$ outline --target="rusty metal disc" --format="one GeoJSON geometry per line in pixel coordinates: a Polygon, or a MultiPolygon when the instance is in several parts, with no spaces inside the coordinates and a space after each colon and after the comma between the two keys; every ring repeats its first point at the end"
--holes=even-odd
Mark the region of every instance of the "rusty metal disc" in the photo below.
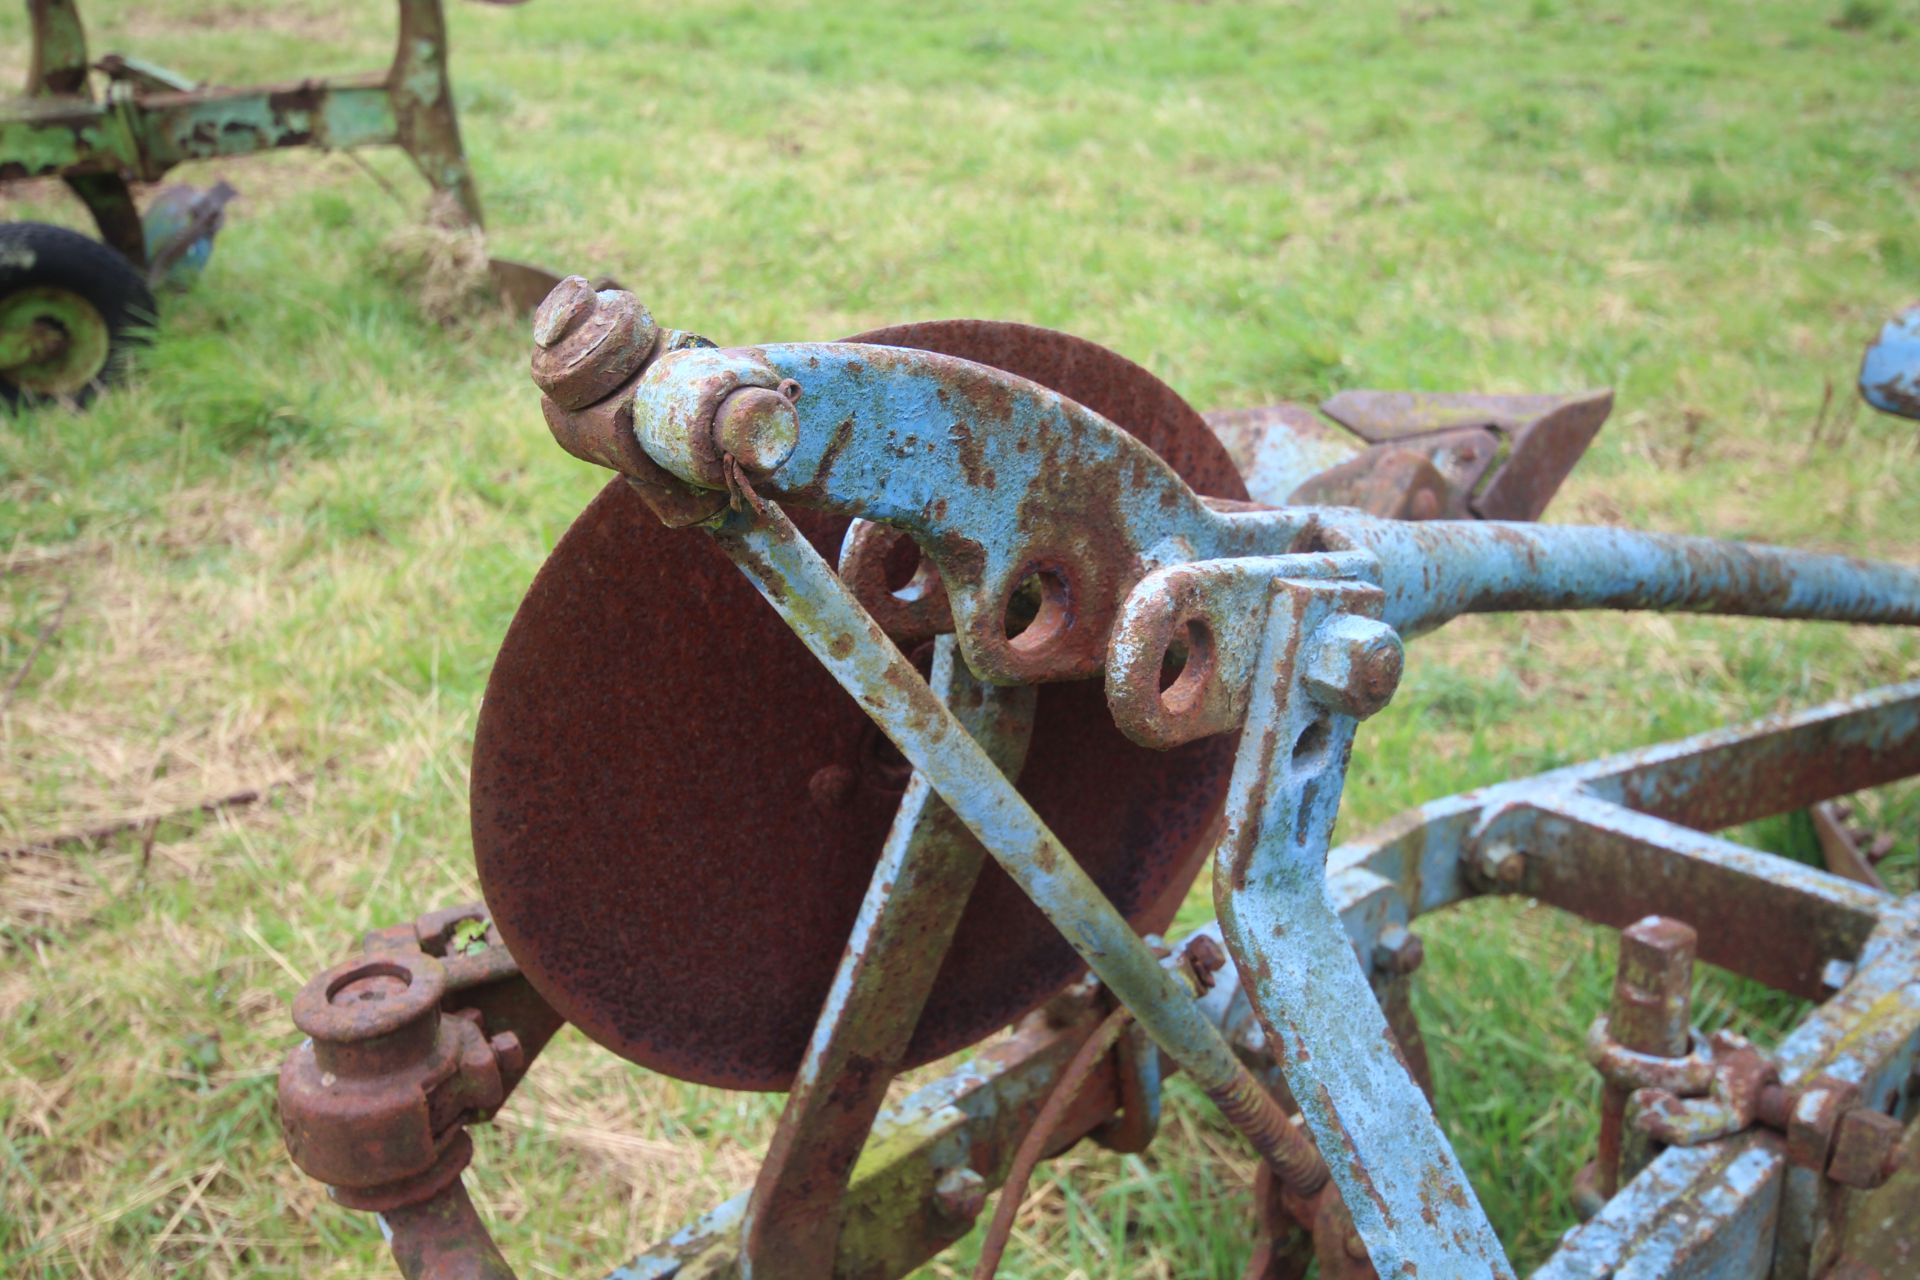
{"type": "MultiPolygon", "coordinates": [[[[625,483],[616,479],[581,513],[536,577],[497,656],[477,728],[471,787],[472,832],[481,884],[494,921],[530,981],[567,1018],[621,1057],[683,1079],[739,1089],[787,1088],[820,1009],[908,773],[862,712],[701,533],[662,527],[625,483]]],[[[1132,744],[1115,729],[1098,680],[1042,687],[1021,791],[1117,905],[1142,930],[1164,929],[1211,845],[1233,757],[1230,735],[1159,753],[1132,744]]],[[[1149,442],[1202,494],[1245,496],[1229,458],[1190,408],[1148,372],[1088,342],[1025,326],[953,321],[880,330],[855,340],[920,347],[997,364],[1078,398],[1149,442]]],[[[973,1043],[1030,1010],[1079,975],[1079,959],[1001,870],[989,864],[974,892],[908,1052],[910,1065],[933,1060],[973,1043]]],[[[830,560],[845,532],[845,520],[792,509],[800,528],[830,560]]]]}

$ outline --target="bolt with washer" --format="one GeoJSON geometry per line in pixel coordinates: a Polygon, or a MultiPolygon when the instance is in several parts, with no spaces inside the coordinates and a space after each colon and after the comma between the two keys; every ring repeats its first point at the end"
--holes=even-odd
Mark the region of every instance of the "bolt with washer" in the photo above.
{"type": "Polygon", "coordinates": [[[1309,639],[1301,678],[1311,696],[1331,711],[1365,720],[1386,706],[1395,692],[1404,670],[1404,648],[1396,631],[1380,620],[1344,613],[1322,624],[1309,639]]]}
{"type": "Polygon", "coordinates": [[[620,289],[595,290],[582,276],[569,276],[553,289],[536,312],[532,329],[535,343],[531,366],[533,380],[554,403],[567,410],[579,410],[607,396],[639,371],[653,350],[660,332],[649,312],[634,294],[620,289]]]}

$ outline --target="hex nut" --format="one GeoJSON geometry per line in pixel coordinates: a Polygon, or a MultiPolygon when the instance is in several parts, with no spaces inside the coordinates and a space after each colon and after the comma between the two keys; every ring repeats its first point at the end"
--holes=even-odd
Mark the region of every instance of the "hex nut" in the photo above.
{"type": "Polygon", "coordinates": [[[1525,879],[1527,854],[1505,840],[1477,841],[1469,853],[1469,868],[1485,883],[1501,890],[1518,888],[1525,879]]]}
{"type": "Polygon", "coordinates": [[[1310,638],[1302,667],[1302,680],[1310,694],[1330,710],[1359,719],[1366,719],[1386,706],[1396,690],[1404,668],[1404,648],[1396,631],[1381,620],[1343,613],[1321,625],[1310,638]]]}
{"type": "Polygon", "coordinates": [[[1840,1184],[1859,1190],[1872,1190],[1884,1184],[1891,1175],[1895,1154],[1904,1134],[1904,1127],[1895,1117],[1864,1107],[1856,1107],[1841,1117],[1836,1129],[1832,1153],[1827,1168],[1827,1175],[1840,1184]]]}
{"type": "Polygon", "coordinates": [[[1836,1133],[1841,1119],[1853,1107],[1857,1097],[1857,1088],[1852,1084],[1822,1075],[1795,1090],[1786,1125],[1788,1157],[1791,1164],[1824,1173],[1833,1152],[1836,1133]]]}

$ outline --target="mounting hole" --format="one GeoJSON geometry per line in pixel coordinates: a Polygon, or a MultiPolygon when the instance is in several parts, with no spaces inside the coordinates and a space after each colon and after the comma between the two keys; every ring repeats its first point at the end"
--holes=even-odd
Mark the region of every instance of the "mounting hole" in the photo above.
{"type": "Polygon", "coordinates": [[[917,545],[909,537],[901,540],[909,555],[890,554],[887,560],[885,578],[890,595],[899,602],[911,604],[926,599],[939,581],[938,571],[933,564],[922,555],[917,545]]]}
{"type": "Polygon", "coordinates": [[[1009,595],[1003,614],[1005,631],[1010,647],[1024,654],[1032,654],[1047,647],[1066,631],[1071,621],[1069,589],[1065,577],[1056,569],[1039,569],[1024,577],[1009,595]]]}
{"type": "Polygon", "coordinates": [[[904,598],[904,594],[921,574],[924,562],[920,548],[909,535],[895,531],[887,539],[887,545],[881,559],[882,575],[887,590],[895,596],[904,598]]]}
{"type": "Polygon", "coordinates": [[[1308,725],[1295,741],[1291,759],[1291,770],[1297,776],[1306,776],[1317,772],[1325,765],[1331,736],[1330,729],[1330,717],[1321,716],[1308,725]]]}
{"type": "Polygon", "coordinates": [[[1159,677],[1160,698],[1165,711],[1176,716],[1186,714],[1194,708],[1212,671],[1214,654],[1213,638],[1210,627],[1202,618],[1190,619],[1170,643],[1163,657],[1159,677]]]}

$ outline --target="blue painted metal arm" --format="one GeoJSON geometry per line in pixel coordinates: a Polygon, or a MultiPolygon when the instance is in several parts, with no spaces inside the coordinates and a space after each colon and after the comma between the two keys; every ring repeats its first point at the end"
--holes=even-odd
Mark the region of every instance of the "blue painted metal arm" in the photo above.
{"type": "Polygon", "coordinates": [[[1324,510],[1317,513],[1336,536],[1377,554],[1386,598],[1385,620],[1408,635],[1430,630],[1463,613],[1576,609],[1644,609],[1873,623],[1920,624],[1920,568],[1762,545],[1608,528],[1493,522],[1404,522],[1372,519],[1346,511],[1324,510]]]}
{"type": "Polygon", "coordinates": [[[1380,1276],[1512,1277],[1513,1270],[1427,1100],[1408,1073],[1329,895],[1324,868],[1357,720],[1316,698],[1308,671],[1316,637],[1352,618],[1377,615],[1381,592],[1340,573],[1342,565],[1301,556],[1286,578],[1273,580],[1243,737],[1228,795],[1226,827],[1216,854],[1214,893],[1224,939],[1245,981],[1248,998],[1278,1047],[1275,1056],[1380,1276]]]}

